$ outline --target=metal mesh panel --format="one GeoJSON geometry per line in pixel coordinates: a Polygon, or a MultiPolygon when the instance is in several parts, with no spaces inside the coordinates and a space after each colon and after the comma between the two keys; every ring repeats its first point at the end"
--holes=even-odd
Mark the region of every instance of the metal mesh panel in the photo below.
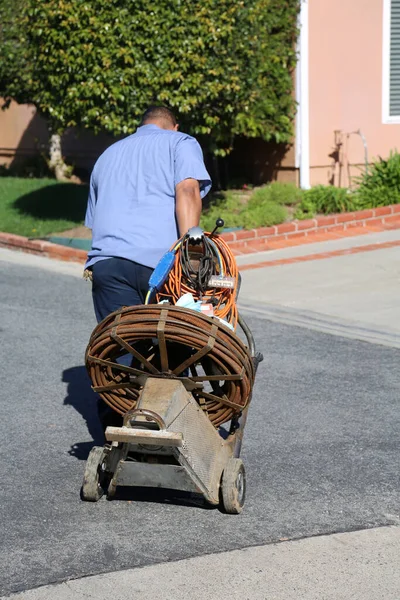
{"type": "Polygon", "coordinates": [[[183,455],[202,482],[210,491],[215,489],[218,485],[223,466],[223,462],[221,453],[222,445],[222,439],[218,434],[201,409],[197,405],[194,400],[189,399],[188,403],[182,411],[168,428],[169,431],[178,432],[182,432],[184,441],[183,445],[180,450],[183,455]]]}
{"type": "Polygon", "coordinates": [[[221,474],[229,455],[229,450],[223,443],[222,439],[204,412],[198,405],[191,394],[187,392],[181,382],[170,380],[148,379],[139,402],[139,407],[154,411],[164,420],[167,431],[183,433],[183,445],[179,448],[179,452],[187,462],[187,466],[197,477],[208,491],[209,495],[214,501],[218,501],[218,491],[221,474]]]}

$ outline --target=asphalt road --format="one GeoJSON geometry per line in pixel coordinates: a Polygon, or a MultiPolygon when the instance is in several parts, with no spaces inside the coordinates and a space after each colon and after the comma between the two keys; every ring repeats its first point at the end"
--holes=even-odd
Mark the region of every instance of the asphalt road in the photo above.
{"type": "Polygon", "coordinates": [[[94,400],[83,365],[83,353],[94,323],[89,286],[77,278],[40,269],[0,262],[1,401],[3,411],[0,423],[2,533],[1,538],[0,595],[70,578],[141,565],[152,564],[276,541],[398,523],[398,446],[399,414],[398,407],[400,350],[272,322],[252,316],[248,319],[266,361],[260,366],[242,454],[247,467],[248,489],[245,511],[239,516],[229,516],[177,495],[131,494],[130,499],[84,503],[79,496],[85,458],[94,441],[101,440],[94,400]]]}

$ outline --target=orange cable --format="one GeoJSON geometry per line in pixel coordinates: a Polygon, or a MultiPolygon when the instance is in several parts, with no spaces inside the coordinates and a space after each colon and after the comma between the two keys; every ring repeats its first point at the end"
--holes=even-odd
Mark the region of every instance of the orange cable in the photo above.
{"type": "MultiPolygon", "coordinates": [[[[168,299],[174,304],[178,301],[181,296],[187,293],[191,293],[196,301],[202,300],[204,302],[210,301],[213,297],[218,301],[214,309],[214,315],[219,317],[229,322],[236,330],[238,315],[236,303],[238,280],[238,270],[235,258],[231,250],[224,240],[217,235],[213,235],[212,238],[210,233],[206,232],[203,234],[211,239],[217,247],[220,254],[225,275],[234,278],[235,283],[233,288],[211,288],[206,291],[201,298],[198,292],[191,287],[190,282],[184,280],[180,259],[181,245],[176,252],[175,261],[168,278],[165,283],[163,289],[156,295],[156,301],[159,302],[164,299],[168,299]]],[[[219,266],[216,262],[217,274],[219,274],[219,266]]],[[[172,247],[175,248],[177,244],[172,247]]]]}

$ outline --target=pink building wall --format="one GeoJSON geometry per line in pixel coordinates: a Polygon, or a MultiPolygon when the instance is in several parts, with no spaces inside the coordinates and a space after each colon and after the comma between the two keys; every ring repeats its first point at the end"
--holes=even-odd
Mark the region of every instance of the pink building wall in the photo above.
{"type": "Polygon", "coordinates": [[[400,126],[396,124],[384,124],[382,116],[383,12],[384,0],[309,0],[309,38],[310,150],[311,184],[330,182],[342,186],[349,185],[349,179],[360,173],[357,164],[363,169],[364,159],[364,150],[361,137],[351,133],[360,129],[367,140],[369,160],[380,155],[384,157],[388,156],[391,149],[400,148],[400,126]]]}
{"type": "Polygon", "coordinates": [[[36,110],[33,106],[25,105],[19,105],[13,102],[7,110],[0,110],[0,164],[10,164],[17,156],[26,157],[36,154],[42,143],[46,143],[48,137],[46,124],[44,120],[36,116],[36,110]]]}
{"type": "MultiPolygon", "coordinates": [[[[0,111],[0,165],[11,165],[18,161],[23,162],[28,158],[41,152],[47,156],[48,151],[49,135],[45,119],[38,115],[35,107],[28,105],[19,105],[12,101],[9,108],[4,111],[0,111]]],[[[95,135],[87,130],[70,129],[63,134],[62,147],[63,153],[69,163],[81,168],[91,170],[97,157],[115,140],[112,136],[104,134],[95,135]]]]}

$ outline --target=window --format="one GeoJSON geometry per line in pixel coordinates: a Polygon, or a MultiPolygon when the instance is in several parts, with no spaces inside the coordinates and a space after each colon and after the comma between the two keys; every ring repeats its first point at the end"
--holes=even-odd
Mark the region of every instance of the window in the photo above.
{"type": "Polygon", "coordinates": [[[400,0],[384,0],[383,17],[383,121],[385,123],[400,123],[400,0]]]}

